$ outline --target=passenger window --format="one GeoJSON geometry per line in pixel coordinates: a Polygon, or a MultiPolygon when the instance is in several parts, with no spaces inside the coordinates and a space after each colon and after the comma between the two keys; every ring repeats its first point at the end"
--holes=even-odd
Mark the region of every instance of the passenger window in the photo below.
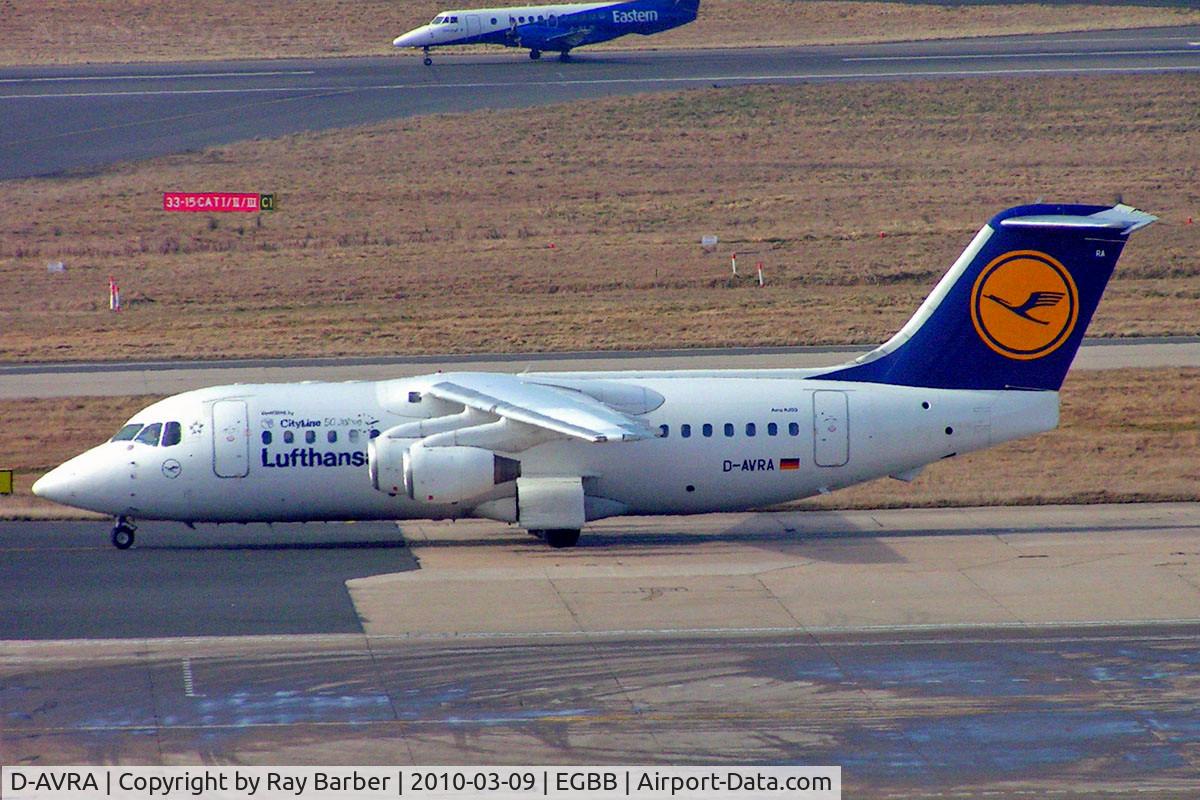
{"type": "Polygon", "coordinates": [[[261,440],[263,445],[270,445],[272,442],[272,435],[271,431],[264,430],[261,435],[261,440]]]}
{"type": "Polygon", "coordinates": [[[316,439],[315,431],[311,430],[305,430],[305,439],[306,443],[311,444],[315,443],[316,439]]]}
{"type": "Polygon", "coordinates": [[[726,437],[730,437],[734,436],[735,426],[731,423],[725,423],[723,427],[724,427],[724,434],[726,437]]]}
{"type": "Polygon", "coordinates": [[[788,428],[788,432],[790,436],[799,436],[799,424],[796,422],[790,422],[788,428]]]}
{"type": "Polygon", "coordinates": [[[669,435],[669,425],[665,424],[659,425],[659,438],[667,438],[669,435]]]}
{"type": "Polygon", "coordinates": [[[522,23],[526,22],[525,21],[525,17],[520,15],[519,20],[522,23]]]}
{"type": "Polygon", "coordinates": [[[691,424],[682,424],[680,427],[680,434],[682,438],[690,438],[691,434],[691,424]]]}
{"type": "Polygon", "coordinates": [[[137,442],[157,447],[162,427],[162,423],[155,423],[145,427],[135,438],[137,442]]]}
{"type": "Polygon", "coordinates": [[[770,436],[777,436],[778,432],[778,425],[774,422],[770,422],[767,426],[767,434],[770,436]]]}
{"type": "Polygon", "coordinates": [[[132,423],[124,426],[114,435],[110,441],[127,441],[132,440],[143,427],[141,423],[132,423]]]}
{"type": "Polygon", "coordinates": [[[292,444],[294,441],[294,432],[289,430],[284,432],[283,437],[285,444],[292,444]]]}
{"type": "Polygon", "coordinates": [[[498,19],[494,17],[492,18],[491,19],[491,23],[492,25],[496,25],[498,23],[498,19]]]}
{"type": "Polygon", "coordinates": [[[160,445],[164,447],[168,447],[176,445],[181,441],[182,437],[181,425],[177,420],[166,423],[160,445]]]}
{"type": "Polygon", "coordinates": [[[337,443],[337,432],[334,430],[329,430],[327,433],[327,441],[330,443],[337,443]]]}
{"type": "Polygon", "coordinates": [[[351,429],[348,434],[349,441],[352,443],[358,443],[360,436],[360,431],[357,429],[351,429]]]}
{"type": "Polygon", "coordinates": [[[752,437],[756,436],[756,427],[755,423],[746,423],[745,429],[745,433],[747,437],[752,437]]]}
{"type": "Polygon", "coordinates": [[[702,433],[704,437],[711,437],[713,433],[713,427],[710,423],[705,423],[702,427],[702,433]]]}
{"type": "Polygon", "coordinates": [[[539,13],[538,18],[537,16],[539,22],[544,22],[544,15],[540,15],[539,13]]]}

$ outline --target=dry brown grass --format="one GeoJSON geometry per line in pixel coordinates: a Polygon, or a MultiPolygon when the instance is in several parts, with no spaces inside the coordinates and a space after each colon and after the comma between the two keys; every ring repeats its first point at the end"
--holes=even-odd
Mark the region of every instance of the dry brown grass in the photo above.
{"type": "Polygon", "coordinates": [[[541,112],[485,112],[404,120],[354,130],[250,142],[114,168],[96,176],[4,182],[0,221],[0,313],[7,324],[0,350],[2,360],[499,351],[880,341],[901,325],[987,216],[1007,205],[1039,198],[1105,202],[1120,194],[1164,219],[1132,242],[1090,332],[1103,335],[1200,333],[1200,225],[1183,224],[1200,209],[1200,82],[1189,76],[1109,77],[769,87],[698,91],[561,106],[541,112]],[[276,191],[281,210],[261,216],[163,213],[160,192],[177,189],[276,191]],[[768,288],[727,282],[729,250],[766,263],[768,288]],[[106,311],[106,280],[111,273],[122,283],[128,309],[118,316],[106,311]],[[721,255],[702,256],[696,243],[705,232],[723,237],[721,255]],[[66,275],[47,274],[44,264],[60,258],[69,265],[66,275]]]}
{"type": "MultiPolygon", "coordinates": [[[[1073,372],[1063,389],[1062,426],[1055,432],[933,465],[911,485],[885,479],[799,504],[803,507],[957,506],[1026,503],[1200,500],[1200,407],[1194,399],[1200,394],[1200,368],[1073,372]]],[[[29,495],[29,487],[37,476],[86,447],[104,440],[137,410],[159,398],[133,397],[0,401],[0,417],[6,421],[0,435],[0,466],[17,470],[17,494],[0,498],[0,519],[80,515],[29,495]]]]}
{"type": "MultiPolygon", "coordinates": [[[[166,3],[161,0],[0,0],[0,64],[24,64],[378,55],[390,54],[393,36],[425,22],[447,6],[442,0],[199,0],[166,3]]],[[[965,7],[866,2],[823,2],[819,0],[704,0],[696,23],[653,37],[626,37],[605,48],[736,47],[918,39],[1189,24],[1200,20],[1196,9],[1042,4],[1004,4],[965,7]]]]}

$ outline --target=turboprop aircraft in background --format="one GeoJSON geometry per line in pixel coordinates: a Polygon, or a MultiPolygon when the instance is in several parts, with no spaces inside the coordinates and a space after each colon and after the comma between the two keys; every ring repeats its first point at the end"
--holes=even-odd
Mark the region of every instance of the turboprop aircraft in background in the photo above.
{"type": "Polygon", "coordinates": [[[531,59],[538,60],[544,51],[557,51],[561,60],[568,60],[570,51],[580,46],[602,42],[629,34],[650,35],[689,23],[696,19],[700,0],[629,0],[622,2],[561,4],[450,11],[441,12],[428,24],[407,32],[393,40],[394,47],[421,47],[425,53],[424,64],[431,65],[430,48],[450,45],[489,44],[528,48],[531,59]]]}
{"type": "Polygon", "coordinates": [[[1157,218],[1127,206],[1035,205],[1006,209],[983,227],[904,327],[885,344],[852,362],[822,369],[536,373],[448,373],[382,381],[218,386],[172,396],[137,413],[108,441],[66,462],[33,484],[35,495],[116,517],[111,540],[121,549],[134,543],[134,518],[203,522],[300,521],[480,517],[514,523],[557,546],[574,546],[586,521],[619,515],[724,512],[774,505],[887,475],[909,481],[929,463],[1057,427],[1060,387],[1129,235],[1157,218]]]}

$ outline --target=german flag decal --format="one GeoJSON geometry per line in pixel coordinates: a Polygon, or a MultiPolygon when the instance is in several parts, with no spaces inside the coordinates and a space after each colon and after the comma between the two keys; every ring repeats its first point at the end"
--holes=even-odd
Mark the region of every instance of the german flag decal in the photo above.
{"type": "Polygon", "coordinates": [[[800,462],[799,458],[782,458],[780,461],[780,470],[799,470],[800,462]]]}

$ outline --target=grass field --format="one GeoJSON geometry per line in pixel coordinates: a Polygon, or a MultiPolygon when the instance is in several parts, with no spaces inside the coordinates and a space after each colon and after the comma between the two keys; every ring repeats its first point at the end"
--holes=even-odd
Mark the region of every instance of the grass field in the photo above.
{"type": "MultiPolygon", "coordinates": [[[[391,53],[390,41],[397,35],[429,20],[447,5],[439,0],[201,0],[171,3],[160,0],[0,0],[0,64],[58,64],[105,62],[380,55],[391,53]]],[[[970,6],[810,0],[704,0],[696,23],[653,37],[625,37],[601,48],[738,47],[895,40],[1189,24],[1200,20],[1197,9],[1110,5],[1010,3],[970,6]]]]}
{"type": "Polygon", "coordinates": [[[1010,204],[1047,199],[1108,202],[1118,195],[1164,218],[1132,241],[1090,332],[1109,336],[1200,333],[1200,224],[1187,224],[1200,210],[1200,82],[1188,74],[788,86],[694,91],[553,107],[539,113],[493,111],[402,120],[360,129],[237,144],[60,179],[5,181],[0,209],[1,361],[591,349],[880,341],[899,327],[988,216],[1010,204]],[[275,191],[281,208],[263,215],[167,214],[160,209],[164,190],[275,191]],[[768,286],[729,280],[729,252],[739,251],[744,270],[764,261],[768,286]],[[121,283],[127,308],[119,315],[107,312],[108,276],[121,283]],[[697,242],[707,233],[723,237],[719,254],[702,255],[697,242]],[[65,261],[67,273],[48,274],[46,263],[65,261]]]}
{"type": "MultiPolygon", "coordinates": [[[[1200,500],[1200,462],[1194,457],[1200,445],[1200,369],[1154,369],[1071,373],[1063,390],[1062,427],[1052,433],[932,465],[911,485],[885,479],[801,503],[801,507],[868,508],[895,506],[979,505],[1057,502],[1120,502],[1158,500],[1200,500]]],[[[32,497],[28,489],[39,475],[88,446],[104,441],[133,413],[158,398],[132,397],[128,398],[83,398],[0,402],[0,417],[6,421],[0,436],[0,466],[16,469],[17,494],[0,498],[0,517],[81,516],[78,512],[32,497]]]]}

